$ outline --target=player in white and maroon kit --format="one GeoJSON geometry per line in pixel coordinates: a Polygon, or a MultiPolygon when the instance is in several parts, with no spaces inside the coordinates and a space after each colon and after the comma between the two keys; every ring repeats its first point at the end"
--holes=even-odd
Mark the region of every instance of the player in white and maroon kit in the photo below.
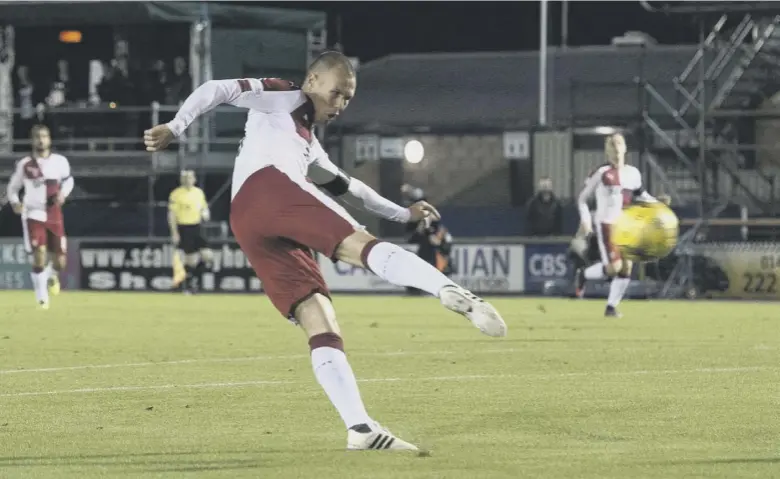
{"type": "Polygon", "coordinates": [[[379,241],[365,231],[343,208],[320,189],[334,196],[355,200],[358,206],[385,219],[400,222],[419,221],[427,217],[438,219],[438,212],[424,201],[404,208],[384,198],[358,179],[350,177],[331,162],[312,131],[313,124],[330,121],[346,108],[356,89],[356,74],[348,59],[338,52],[326,52],[312,64],[300,89],[289,82],[276,79],[246,79],[210,81],[196,89],[184,103],[173,121],[145,132],[144,140],[148,151],[158,151],[186,129],[196,117],[224,102],[249,109],[244,139],[234,165],[230,222],[237,240],[250,261],[270,300],[281,313],[301,326],[308,335],[315,376],[343,419],[348,431],[348,449],[417,449],[414,445],[398,439],[371,419],[363,405],[353,372],[343,351],[343,343],[328,290],[312,252],[368,269],[393,284],[418,288],[438,297],[444,306],[465,316],[484,333],[493,336],[505,336],[507,326],[493,307],[454,283],[430,265],[397,245],[379,241]]]}
{"type": "Polygon", "coordinates": [[[607,137],[605,141],[605,152],[608,163],[598,169],[587,178],[584,188],[578,197],[578,206],[580,214],[580,233],[587,235],[592,233],[594,224],[602,264],[595,264],[576,274],[578,295],[586,279],[597,279],[612,278],[605,315],[619,317],[620,313],[616,309],[628,288],[633,264],[630,260],[621,257],[621,253],[611,240],[611,228],[618,220],[624,207],[634,202],[654,202],[658,201],[643,189],[641,174],[637,168],[625,164],[626,145],[624,137],[618,133],[607,137]],[[593,195],[597,201],[595,215],[591,215],[587,202],[593,195]]]}
{"type": "Polygon", "coordinates": [[[24,239],[29,253],[33,254],[33,270],[31,276],[37,302],[44,310],[49,306],[49,289],[54,294],[59,292],[58,273],[65,269],[67,244],[65,232],[62,205],[72,190],[74,185],[69,163],[66,157],[51,152],[51,138],[49,130],[46,126],[38,125],[32,128],[33,154],[20,160],[8,184],[8,198],[15,212],[22,216],[24,239]],[[20,191],[24,188],[24,199],[20,202],[20,191]],[[51,265],[46,266],[51,254],[51,265]]]}

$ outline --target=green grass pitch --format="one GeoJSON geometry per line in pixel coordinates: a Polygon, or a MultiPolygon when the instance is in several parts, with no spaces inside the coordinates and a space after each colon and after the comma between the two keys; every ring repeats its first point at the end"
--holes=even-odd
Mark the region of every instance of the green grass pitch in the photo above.
{"type": "Polygon", "coordinates": [[[0,478],[176,477],[273,478],[691,478],[780,477],[780,416],[778,400],[780,333],[780,308],[771,303],[630,301],[623,304],[624,319],[603,319],[603,302],[556,299],[503,298],[493,301],[509,324],[509,338],[487,338],[460,317],[443,309],[434,298],[336,296],[335,301],[348,353],[370,413],[393,432],[432,451],[428,458],[406,453],[347,452],[344,426],[313,377],[304,334],[277,315],[265,297],[67,292],[53,299],[51,311],[35,311],[31,292],[0,292],[0,478]]]}

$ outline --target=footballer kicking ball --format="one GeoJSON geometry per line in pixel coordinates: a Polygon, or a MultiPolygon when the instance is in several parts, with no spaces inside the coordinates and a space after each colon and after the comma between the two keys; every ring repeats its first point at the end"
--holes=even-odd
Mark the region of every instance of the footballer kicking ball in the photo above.
{"type": "Polygon", "coordinates": [[[625,209],[617,223],[613,226],[612,241],[618,248],[626,259],[637,261],[654,261],[665,257],[672,252],[677,243],[679,232],[679,221],[676,215],[669,207],[662,203],[633,204],[625,209]]]}

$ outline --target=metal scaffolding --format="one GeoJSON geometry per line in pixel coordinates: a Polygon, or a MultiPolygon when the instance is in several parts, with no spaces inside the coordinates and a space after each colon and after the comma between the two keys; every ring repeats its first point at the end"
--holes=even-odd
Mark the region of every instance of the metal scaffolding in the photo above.
{"type": "Polygon", "coordinates": [[[659,157],[667,152],[673,166],[682,166],[680,175],[696,181],[699,211],[702,218],[721,198],[725,189],[720,183],[723,178],[729,178],[738,200],[766,213],[774,207],[774,178],[755,169],[756,181],[764,183],[771,193],[769,197],[758,195],[753,184],[748,184],[739,173],[756,147],[741,144],[736,134],[738,128],[752,113],[753,94],[769,82],[765,70],[767,66],[780,69],[780,62],[773,62],[776,42],[780,46],[780,16],[772,13],[780,11],[777,6],[760,4],[756,7],[729,3],[701,2],[672,7],[665,5],[653,7],[647,2],[641,2],[648,10],[665,14],[693,14],[699,29],[699,48],[687,66],[672,82],[675,99],[664,96],[656,86],[646,81],[641,81],[644,92],[643,122],[646,133],[655,138],[660,145],[652,153],[659,157]],[[682,144],[680,137],[689,138],[689,145],[682,144]],[[661,113],[649,113],[659,107],[661,113]]]}
{"type": "Polygon", "coordinates": [[[649,11],[661,14],[693,15],[699,30],[699,47],[688,65],[672,82],[675,99],[664,97],[655,85],[641,81],[644,93],[642,118],[645,132],[655,137],[661,145],[649,153],[653,160],[667,152],[667,163],[682,165],[682,170],[693,178],[698,185],[699,221],[681,237],[674,253],[680,259],[659,293],[661,297],[695,296],[693,261],[697,251],[694,246],[701,231],[724,210],[729,201],[735,200],[767,213],[775,209],[775,179],[756,169],[753,177],[770,187],[769,197],[758,194],[755,187],[743,180],[741,173],[749,162],[747,157],[760,147],[742,143],[736,133],[744,122],[755,118],[755,95],[768,87],[780,91],[780,86],[773,86],[771,70],[780,70],[780,6],[770,2],[687,2],[675,5],[667,3],[641,1],[642,6],[649,11]],[[730,195],[725,195],[721,183],[726,173],[733,187],[730,195]],[[669,134],[671,129],[694,141],[687,144],[680,142],[680,134],[669,134]],[[650,104],[660,107],[661,113],[650,113],[650,104]]]}

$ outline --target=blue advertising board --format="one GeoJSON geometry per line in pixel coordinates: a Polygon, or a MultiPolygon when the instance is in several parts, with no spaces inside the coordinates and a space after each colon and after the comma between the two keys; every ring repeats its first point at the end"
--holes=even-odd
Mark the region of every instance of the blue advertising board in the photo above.
{"type": "MultiPolygon", "coordinates": [[[[32,289],[31,271],[32,257],[26,250],[22,240],[13,238],[1,238],[0,243],[0,290],[32,289]]],[[[74,242],[68,240],[68,258],[66,270],[60,274],[60,279],[63,289],[78,289],[79,285],[77,252],[78,248],[74,242]]]]}
{"type": "Polygon", "coordinates": [[[558,280],[570,278],[573,273],[571,270],[571,266],[567,260],[568,243],[560,243],[558,244],[529,244],[525,246],[525,292],[533,294],[542,293],[544,282],[552,280],[558,280]]]}

